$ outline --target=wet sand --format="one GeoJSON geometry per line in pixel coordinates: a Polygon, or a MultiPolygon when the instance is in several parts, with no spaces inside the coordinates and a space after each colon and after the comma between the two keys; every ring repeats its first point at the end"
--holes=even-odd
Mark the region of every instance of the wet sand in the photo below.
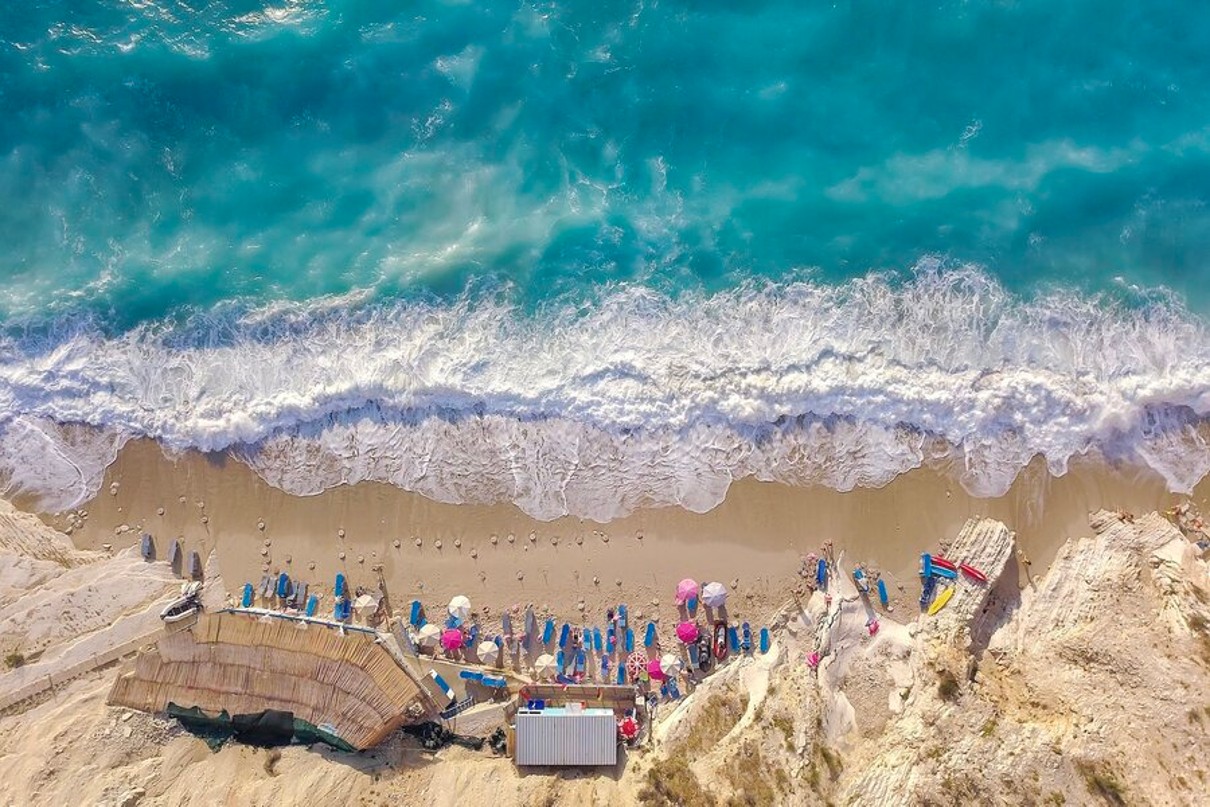
{"type": "MultiPolygon", "coordinates": [[[[645,510],[604,525],[571,517],[537,522],[509,503],[489,506],[444,504],[382,484],[366,483],[333,489],[312,497],[296,497],[270,487],[244,465],[219,454],[166,457],[155,443],[132,440],[108,471],[102,492],[83,508],[89,515],[71,536],[80,548],[133,545],[142,529],[155,535],[160,553],[178,536],[187,550],[216,551],[219,568],[231,593],[278,570],[310,583],[313,591],[330,593],[335,574],[344,571],[351,587],[377,585],[376,565],[380,564],[396,610],[416,597],[434,614],[455,594],[468,594],[476,609],[490,608],[489,623],[505,608],[530,603],[568,621],[602,624],[606,607],[625,601],[636,618],[675,619],[674,586],[684,576],[731,585],[730,617],[761,623],[809,582],[801,574],[803,557],[830,540],[851,566],[860,562],[889,576],[893,599],[910,603],[918,596],[915,575],[919,552],[938,549],[971,516],[992,516],[1014,528],[1035,575],[1041,572],[1068,536],[1088,534],[1087,513],[1103,507],[1137,512],[1168,507],[1182,498],[1167,493],[1156,476],[1086,461],[1057,479],[1038,463],[1025,471],[1004,498],[975,500],[939,472],[921,468],[879,489],[842,492],[745,480],[734,484],[724,504],[703,515],[672,508],[645,510]]],[[[58,528],[70,524],[65,514],[43,516],[58,528]]],[[[320,611],[331,613],[329,596],[320,611]]]]}

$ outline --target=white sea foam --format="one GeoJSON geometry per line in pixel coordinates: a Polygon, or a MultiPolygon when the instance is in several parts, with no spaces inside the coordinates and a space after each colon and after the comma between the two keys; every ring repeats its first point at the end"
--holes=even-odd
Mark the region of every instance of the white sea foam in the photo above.
{"type": "Polygon", "coordinates": [[[1002,494],[1025,464],[1040,454],[1057,474],[1072,457],[1092,449],[1154,468],[1174,491],[1187,491],[1210,470],[1210,455],[1196,427],[1210,412],[1210,339],[1200,320],[1164,299],[1125,305],[1059,291],[1024,302],[973,267],[946,271],[925,264],[903,285],[874,275],[838,286],[809,282],[669,298],[638,286],[613,289],[597,301],[529,315],[503,301],[466,298],[451,304],[377,304],[356,298],[199,314],[184,324],[148,326],[114,339],[86,325],[40,337],[9,337],[0,349],[0,442],[9,488],[45,494],[49,506],[65,507],[95,490],[103,467],[128,435],[152,436],[171,449],[230,450],[275,486],[305,495],[342,483],[373,479],[453,502],[511,501],[540,519],[571,513],[603,521],[645,505],[677,504],[700,512],[719,504],[732,481],[745,476],[846,489],[879,485],[922,464],[943,465],[974,495],[1002,494]],[[94,446],[75,428],[67,438],[49,423],[97,426],[94,446]]]}

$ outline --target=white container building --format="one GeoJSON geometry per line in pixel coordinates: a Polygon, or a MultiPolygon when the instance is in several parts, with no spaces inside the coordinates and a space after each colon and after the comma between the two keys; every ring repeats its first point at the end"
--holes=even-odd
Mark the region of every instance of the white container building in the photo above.
{"type": "Polygon", "coordinates": [[[618,747],[616,719],[613,710],[598,708],[578,708],[574,707],[518,711],[515,720],[515,761],[518,766],[611,766],[616,764],[618,747]]]}

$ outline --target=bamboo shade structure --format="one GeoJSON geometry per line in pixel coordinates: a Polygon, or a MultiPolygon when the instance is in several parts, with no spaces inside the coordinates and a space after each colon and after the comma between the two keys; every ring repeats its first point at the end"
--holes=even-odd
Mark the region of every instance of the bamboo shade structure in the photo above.
{"type": "Polygon", "coordinates": [[[133,672],[119,677],[110,693],[108,703],[150,712],[164,712],[170,702],[185,708],[198,707],[208,713],[249,714],[271,709],[293,712],[294,716],[326,729],[358,750],[374,746],[402,725],[418,723],[430,718],[430,702],[414,679],[369,634],[341,633],[315,624],[302,629],[294,622],[276,620],[269,622],[241,614],[219,613],[201,615],[191,629],[164,636],[153,650],[138,655],[133,672]]]}

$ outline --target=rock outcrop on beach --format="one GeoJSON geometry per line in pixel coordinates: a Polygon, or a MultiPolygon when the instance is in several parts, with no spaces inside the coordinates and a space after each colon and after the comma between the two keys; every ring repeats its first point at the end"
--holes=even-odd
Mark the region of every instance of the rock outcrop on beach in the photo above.
{"type": "MultiPolygon", "coordinates": [[[[0,797],[1,803],[207,804],[219,793],[227,800],[258,804],[332,800],[342,803],[493,804],[1106,804],[1196,805],[1210,786],[1210,579],[1197,546],[1155,513],[1135,519],[1103,511],[1091,517],[1089,534],[1070,539],[1046,573],[1033,577],[1017,559],[1013,534],[998,521],[971,521],[947,546],[948,556],[972,562],[991,577],[985,586],[963,579],[951,603],[934,618],[902,605],[886,615],[853,587],[842,557],[828,598],[819,592],[784,611],[771,653],[724,666],[674,709],[660,707],[653,748],[632,752],[616,772],[518,772],[508,760],[455,747],[430,755],[407,739],[394,739],[371,753],[353,756],[295,746],[269,752],[231,744],[215,753],[167,720],[104,706],[113,671],[94,672],[0,720],[0,772],[17,785],[0,797]]],[[[88,562],[101,580],[113,559],[88,562]]]]}
{"type": "Polygon", "coordinates": [[[960,580],[960,591],[941,614],[900,626],[884,616],[877,636],[867,635],[867,610],[855,589],[835,593],[829,608],[818,593],[789,623],[777,653],[702,686],[670,729],[675,736],[711,735],[707,752],[678,758],[675,741],[666,745],[646,775],[639,796],[648,803],[669,804],[695,799],[721,803],[850,804],[1199,804],[1210,787],[1210,588],[1197,547],[1158,514],[1133,519],[1104,511],[1091,517],[1092,535],[1070,540],[1046,574],[1019,589],[1011,532],[995,521],[970,522],[946,552],[990,573],[987,587],[960,580]],[[737,702],[745,705],[721,734],[716,723],[737,702]],[[823,652],[817,674],[803,664],[804,653],[823,652]]]}

